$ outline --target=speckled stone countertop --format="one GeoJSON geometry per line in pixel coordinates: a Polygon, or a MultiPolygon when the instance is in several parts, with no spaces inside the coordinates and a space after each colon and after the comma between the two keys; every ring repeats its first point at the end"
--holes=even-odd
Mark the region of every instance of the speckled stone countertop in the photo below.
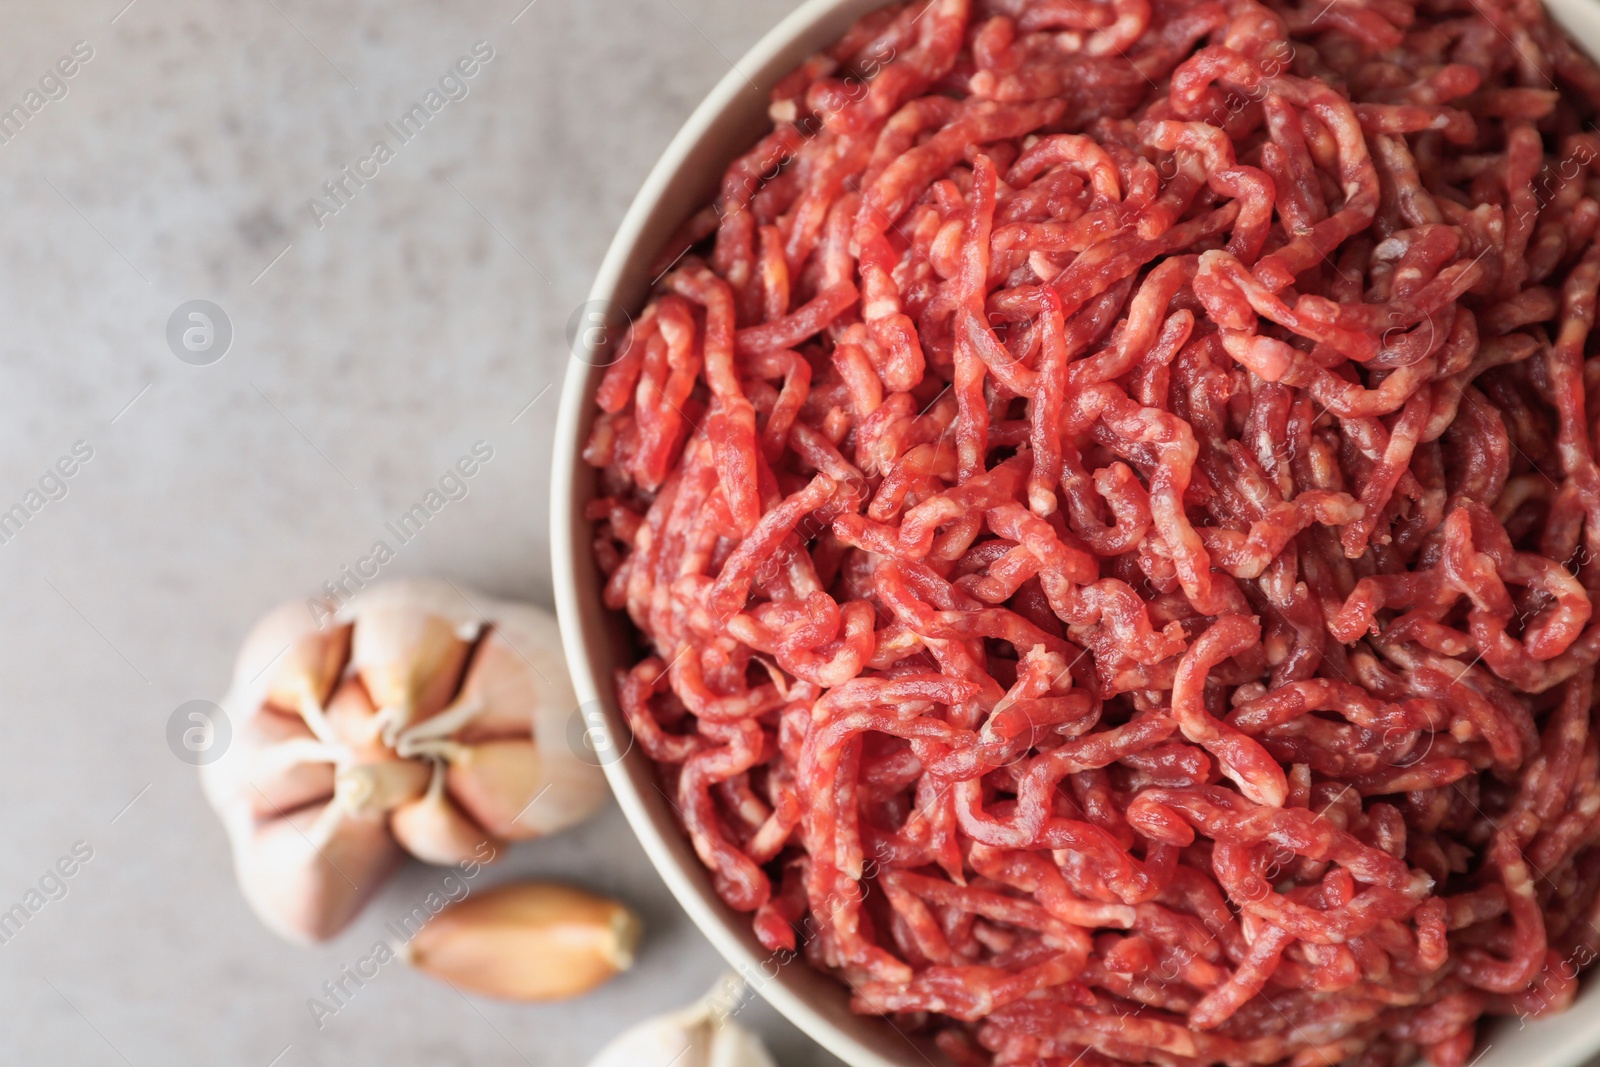
{"type": "MultiPolygon", "coordinates": [[[[536,1008],[469,999],[399,965],[386,967],[319,1029],[306,1003],[433,887],[440,872],[414,865],[394,879],[346,935],[314,951],[284,945],[256,923],[235,889],[222,827],[203,803],[194,771],[169,752],[165,725],[182,702],[221,696],[236,646],[254,616],[280,600],[308,596],[360,556],[478,440],[494,449],[465,499],[450,504],[383,569],[385,574],[439,574],[497,593],[548,602],[547,473],[569,313],[581,303],[609,238],[652,162],[701,96],[792,4],[786,0],[432,0],[404,4],[338,0],[107,0],[48,6],[7,1],[0,10],[0,513],[21,504],[29,518],[0,542],[0,912],[21,901],[74,845],[93,854],[0,950],[0,1064],[580,1065],[622,1026],[698,995],[722,964],[673,902],[613,806],[581,831],[519,847],[484,879],[552,875],[630,900],[650,927],[639,966],[592,997],[536,1008]],[[201,366],[178,359],[167,343],[168,318],[191,299],[216,303],[232,326],[226,356],[201,366]],[[389,129],[476,45],[492,54],[409,139],[389,129]]],[[[760,1005],[748,1011],[787,1067],[837,1064],[760,1005]]]]}

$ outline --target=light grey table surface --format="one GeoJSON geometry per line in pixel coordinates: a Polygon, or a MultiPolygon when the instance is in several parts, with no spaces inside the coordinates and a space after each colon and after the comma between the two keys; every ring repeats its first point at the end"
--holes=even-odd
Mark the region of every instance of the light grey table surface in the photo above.
{"type": "MultiPolygon", "coordinates": [[[[185,700],[221,697],[237,643],[256,615],[280,600],[307,597],[353,562],[477,440],[490,442],[495,458],[383,573],[440,574],[494,593],[548,602],[547,474],[569,313],[581,303],[610,236],[650,166],[702,95],[791,4],[786,0],[493,0],[385,3],[350,0],[102,0],[48,6],[6,1],[0,43],[0,110],[21,105],[28,121],[0,150],[0,512],[20,503],[74,443],[93,454],[0,550],[0,912],[19,902],[77,841],[93,856],[0,952],[0,1064],[579,1065],[626,1024],[693,998],[721,972],[720,960],[672,901],[614,806],[575,833],[521,846],[483,880],[556,875],[629,900],[650,928],[639,966],[589,998],[554,1006],[514,1006],[466,998],[398,964],[385,968],[318,1030],[306,1002],[438,882],[438,869],[408,867],[343,937],[313,951],[282,944],[254,921],[235,888],[222,827],[203,803],[194,771],[168,751],[166,721],[185,700]],[[181,363],[165,339],[169,315],[192,298],[216,302],[233,325],[231,349],[210,366],[181,363]],[[494,58],[406,145],[384,130],[480,40],[494,58]],[[395,153],[337,214],[317,219],[307,202],[383,137],[395,153]],[[76,45],[93,55],[60,84],[45,77],[76,45]]],[[[788,1067],[836,1064],[761,1006],[749,1012],[788,1067]]]]}

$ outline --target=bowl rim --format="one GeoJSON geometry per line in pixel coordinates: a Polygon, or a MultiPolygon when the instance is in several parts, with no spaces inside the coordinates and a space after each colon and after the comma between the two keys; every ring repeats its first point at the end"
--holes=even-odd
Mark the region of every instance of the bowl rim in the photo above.
{"type": "MultiPolygon", "coordinates": [[[[759,953],[746,916],[732,911],[713,892],[708,874],[665,809],[668,801],[653,784],[653,771],[642,751],[627,750],[600,761],[619,806],[654,867],[691,920],[746,983],[807,1036],[853,1067],[912,1067],[949,1062],[929,1044],[910,1038],[886,1019],[821,1010],[818,997],[843,1002],[843,985],[795,957],[800,967],[773,967],[772,954],[759,953]]],[[[665,240],[707,197],[682,212],[663,206],[675,184],[742,103],[777,79],[840,35],[855,19],[894,0],[805,0],[738,59],[693,111],[657,160],[627,210],[605,254],[584,307],[600,305],[609,316],[630,306],[629,286],[646,291],[637,284],[665,240]]],[[[550,547],[553,588],[564,651],[579,705],[573,716],[580,730],[600,730],[607,739],[632,739],[609,680],[596,667],[596,645],[607,638],[598,631],[616,623],[596,597],[600,586],[589,545],[591,526],[579,505],[592,498],[592,471],[580,452],[594,413],[593,397],[604,367],[592,360],[595,344],[576,346],[569,323],[569,349],[555,431],[550,488],[550,547]],[[604,724],[591,716],[598,708],[604,724]]],[[[1600,979],[1588,979],[1568,1010],[1537,1022],[1524,1038],[1525,1023],[1511,1017],[1489,1017],[1479,1037],[1484,1046],[1469,1067],[1578,1067],[1600,1052],[1600,979]]],[[[1600,6],[1589,0],[1543,0],[1548,13],[1590,56],[1600,56],[1600,6]]],[[[730,140],[704,185],[710,188],[734,156],[755,141],[730,140]]]]}
{"type": "MultiPolygon", "coordinates": [[[[904,1035],[887,1020],[820,1010],[817,978],[836,991],[840,1008],[847,991],[836,979],[795,958],[798,967],[774,966],[773,953],[757,953],[747,914],[740,917],[714,896],[706,870],[694,858],[676,824],[670,840],[660,828],[666,799],[646,789],[651,774],[642,751],[624,750],[622,756],[601,760],[606,777],[629,824],[659,874],[693,922],[748,985],[805,1034],[852,1067],[901,1067],[948,1062],[932,1046],[904,1035]],[[896,1046],[908,1055],[893,1056],[896,1046]]],[[[626,293],[636,274],[662,251],[649,245],[652,231],[662,240],[689,215],[681,212],[662,233],[663,204],[674,182],[750,93],[758,93],[764,117],[767,88],[816,50],[832,42],[858,17],[893,0],[805,0],[745,53],[692,112],[649,173],[624,216],[601,263],[584,308],[599,307],[608,315],[629,307],[626,293]]],[[[594,649],[602,623],[592,616],[613,614],[587,599],[583,585],[599,586],[583,569],[595,570],[589,547],[590,526],[578,504],[591,498],[581,480],[593,470],[581,460],[581,448],[593,415],[593,395],[603,368],[592,359],[594,344],[586,337],[580,349],[569,323],[569,359],[561,393],[552,458],[550,528],[553,589],[565,652],[585,730],[601,726],[592,716],[598,708],[611,738],[632,738],[615,700],[612,683],[596,669],[594,649]]],[[[713,170],[713,183],[733,157],[724,155],[713,170]]]]}

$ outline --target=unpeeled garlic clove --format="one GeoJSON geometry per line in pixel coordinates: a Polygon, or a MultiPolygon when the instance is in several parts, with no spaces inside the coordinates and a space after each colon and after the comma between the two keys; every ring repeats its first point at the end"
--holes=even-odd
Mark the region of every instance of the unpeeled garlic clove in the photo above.
{"type": "MultiPolygon", "coordinates": [[[[431,579],[400,579],[375,585],[362,591],[340,612],[341,618],[355,623],[356,639],[364,625],[371,630],[360,653],[352,642],[351,665],[357,670],[370,663],[374,677],[395,676],[392,669],[395,659],[416,659],[448,662],[458,654],[464,658],[467,650],[454,647],[476,641],[487,622],[487,617],[459,586],[447,581],[431,579]]],[[[392,704],[393,691],[373,688],[372,697],[380,707],[392,704]]],[[[460,679],[458,669],[447,688],[453,690],[460,679]]],[[[430,675],[425,669],[408,673],[430,675]]],[[[429,710],[437,711],[441,703],[429,710]]]]}
{"type": "Polygon", "coordinates": [[[529,736],[533,729],[533,709],[538,707],[542,698],[538,676],[531,665],[496,627],[489,630],[474,653],[460,692],[453,706],[466,706],[472,708],[472,717],[456,736],[466,742],[514,736],[529,736]]]}
{"type": "MultiPolygon", "coordinates": [[[[566,749],[568,728],[579,703],[566,666],[559,624],[553,614],[530,605],[496,602],[494,628],[490,636],[503,643],[537,682],[537,698],[532,705],[532,732],[535,742],[549,752],[566,749]]],[[[604,780],[600,769],[591,767],[596,779],[604,780]]]]}
{"type": "Polygon", "coordinates": [[[631,966],[642,928],[637,916],[623,905],[568,886],[540,883],[524,883],[495,887],[445,908],[419,931],[404,950],[410,964],[459,987],[499,999],[533,1001],[567,999],[590,991],[631,966]]]}
{"type": "Polygon", "coordinates": [[[670,1064],[674,1067],[776,1067],[758,1037],[733,1022],[728,1013],[747,995],[743,983],[730,974],[705,998],[685,1010],[669,1013],[636,1025],[611,1042],[590,1062],[589,1067],[638,1067],[649,1064],[670,1064]]]}
{"type": "Polygon", "coordinates": [[[236,839],[235,858],[238,878],[247,902],[267,926],[288,939],[303,942],[323,941],[342,930],[403,856],[383,820],[354,815],[332,800],[268,822],[236,839]]]}
{"type": "Polygon", "coordinates": [[[377,761],[392,758],[393,752],[382,742],[381,725],[376,708],[369,697],[365,687],[358,677],[349,677],[340,683],[328,702],[323,718],[337,741],[347,747],[351,760],[377,761]]]}
{"type": "Polygon", "coordinates": [[[495,859],[502,853],[501,842],[493,838],[461,811],[444,792],[442,769],[435,773],[434,780],[425,794],[394,809],[390,822],[391,830],[408,852],[425,862],[448,866],[475,860],[482,862],[483,846],[488,844],[495,859]]]}
{"type": "Polygon", "coordinates": [[[470,593],[449,580],[426,578],[400,578],[385,581],[365,588],[338,612],[342,622],[351,622],[367,611],[401,608],[420,611],[444,620],[466,641],[473,641],[491,613],[479,608],[479,603],[490,603],[495,607],[500,606],[475,592],[470,593]]]}
{"type": "Polygon", "coordinates": [[[759,1038],[753,1032],[730,1022],[714,1030],[707,1060],[708,1067],[777,1067],[772,1058],[759,1038]]]}
{"type": "Polygon", "coordinates": [[[461,803],[494,833],[517,838],[544,836],[583,821],[603,805],[609,793],[601,769],[573,752],[569,729],[578,704],[562,659],[559,627],[550,613],[525,605],[493,603],[494,622],[473,653],[460,694],[450,708],[412,728],[403,742],[423,749],[429,738],[448,736],[472,746],[495,741],[532,739],[537,763],[508,760],[514,766],[457,771],[451,783],[461,803]],[[514,799],[503,802],[511,810],[492,814],[493,798],[513,793],[514,799]],[[495,779],[487,782],[466,782],[481,774],[495,779]],[[519,793],[518,782],[531,787],[519,793]]]}
{"type": "Polygon", "coordinates": [[[459,733],[459,739],[469,741],[531,733],[541,745],[562,739],[577,702],[565,664],[559,625],[552,614],[529,605],[495,602],[492,606],[493,622],[473,655],[457,704],[472,700],[478,708],[471,722],[459,733]]]}
{"type": "Polygon", "coordinates": [[[430,767],[415,760],[390,759],[377,762],[340,766],[335,775],[335,797],[349,812],[370,817],[380,816],[422,796],[430,783],[430,767]]]}
{"type": "Polygon", "coordinates": [[[599,768],[576,758],[566,744],[557,747],[539,746],[543,780],[537,802],[525,808],[516,820],[517,825],[526,829],[529,836],[538,837],[554,833],[581,822],[600,808],[609,796],[609,789],[599,768]]]}
{"type": "Polygon", "coordinates": [[[326,621],[333,615],[330,607],[323,617],[326,624],[319,627],[316,619],[301,604],[287,603],[267,614],[252,630],[242,646],[235,667],[235,677],[252,681],[266,702],[287,712],[298,712],[308,701],[321,705],[336,682],[348,654],[351,627],[326,621]]]}
{"type": "MultiPolygon", "coordinates": [[[[250,771],[246,789],[241,791],[254,816],[260,818],[279,816],[331,796],[335,786],[334,765],[326,761],[300,758],[295,752],[296,745],[282,745],[263,750],[250,771]]],[[[318,745],[313,739],[307,739],[310,745],[318,745]]]]}
{"type": "Polygon", "coordinates": [[[580,706],[566,667],[559,624],[554,615],[527,604],[496,604],[494,630],[538,679],[538,698],[532,708],[532,736],[541,756],[544,785],[550,788],[518,821],[539,835],[557,832],[588,818],[604,804],[610,795],[603,771],[592,759],[581,757],[574,747],[571,728],[580,706]]]}
{"type": "Polygon", "coordinates": [[[267,817],[289,811],[331,796],[334,788],[333,757],[298,717],[264,708],[244,719],[231,745],[219,759],[202,767],[202,784],[212,805],[220,811],[241,805],[253,817],[267,817]]]}
{"type": "Polygon", "coordinates": [[[449,703],[459,681],[476,631],[465,635],[446,618],[429,612],[425,608],[402,601],[357,608],[350,662],[385,721],[386,741],[392,743],[398,731],[443,709],[449,703]]]}
{"type": "Polygon", "coordinates": [[[540,749],[530,740],[499,740],[454,747],[449,757],[446,787],[452,798],[489,833],[508,840],[520,840],[539,836],[540,831],[532,816],[547,788],[540,749]]]}

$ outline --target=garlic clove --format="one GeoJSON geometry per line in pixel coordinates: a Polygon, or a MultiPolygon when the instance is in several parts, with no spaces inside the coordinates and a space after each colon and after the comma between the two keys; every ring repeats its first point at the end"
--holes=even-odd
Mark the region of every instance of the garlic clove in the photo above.
{"type": "Polygon", "coordinates": [[[427,764],[414,760],[390,759],[382,761],[341,766],[335,774],[335,797],[349,812],[370,817],[380,816],[423,795],[428,788],[431,771],[427,764]]]}
{"type": "Polygon", "coordinates": [[[698,1026],[686,1027],[670,1016],[663,1016],[634,1026],[605,1046],[590,1062],[589,1067],[637,1067],[644,1064],[670,1064],[674,1067],[709,1067],[709,1032],[698,1026]]]}
{"type": "MultiPolygon", "coordinates": [[[[558,620],[549,612],[528,604],[497,602],[493,606],[495,619],[493,630],[484,643],[494,639],[505,645],[532,674],[537,683],[537,698],[532,702],[533,718],[532,731],[535,742],[548,752],[566,751],[568,727],[579,703],[566,665],[558,620]]],[[[597,768],[591,768],[596,779],[603,780],[603,773],[597,768]]]]}
{"type": "Polygon", "coordinates": [[[580,706],[566,666],[558,621],[552,613],[528,604],[496,603],[494,629],[489,636],[501,639],[538,680],[538,696],[532,707],[532,731],[542,759],[542,774],[549,791],[517,821],[540,835],[554,833],[586,819],[604,805],[610,794],[601,766],[575,752],[570,731],[580,706]]]}
{"type": "Polygon", "coordinates": [[[338,628],[326,634],[306,638],[292,645],[278,665],[273,669],[265,700],[271,706],[292,710],[323,703],[339,676],[341,667],[346,658],[350,632],[348,628],[338,628]]]}
{"type": "Polygon", "coordinates": [[[334,788],[334,767],[324,746],[313,737],[302,722],[267,710],[248,720],[235,744],[252,757],[243,766],[239,792],[256,817],[277,816],[330,796],[334,788]]]}
{"type": "Polygon", "coordinates": [[[714,1031],[707,1067],[777,1067],[759,1037],[748,1030],[730,1022],[726,1022],[714,1031]]]}
{"type": "Polygon", "coordinates": [[[538,707],[542,697],[539,679],[530,663],[521,656],[499,629],[490,629],[475,651],[460,693],[452,707],[468,705],[474,709],[471,719],[456,735],[459,740],[470,742],[506,737],[529,736],[533,729],[533,710],[538,707]]]}
{"type": "Polygon", "coordinates": [[[537,801],[527,806],[516,819],[516,825],[526,829],[529,836],[539,837],[558,832],[585,820],[602,806],[610,796],[609,788],[600,769],[577,758],[563,741],[557,747],[539,746],[543,783],[537,801]]]}
{"type": "Polygon", "coordinates": [[[642,928],[637,916],[622,904],[573,888],[554,884],[524,883],[497,887],[468,897],[442,911],[420,930],[404,950],[411,965],[459,987],[500,999],[534,1001],[564,999],[586,993],[631,967],[642,928]]]}
{"type": "Polygon", "coordinates": [[[499,740],[452,747],[445,784],[451,797],[490,834],[509,840],[521,840],[539,836],[540,831],[533,811],[548,797],[551,790],[543,775],[543,762],[539,749],[530,740],[499,740]]]}
{"type": "Polygon", "coordinates": [[[351,814],[341,804],[330,801],[265,823],[235,839],[235,859],[238,879],[247,901],[266,926],[292,941],[313,942],[327,939],[342,930],[403,857],[384,821],[351,814]]]}
{"type": "Polygon", "coordinates": [[[589,1067],[637,1067],[648,1064],[669,1064],[673,1067],[777,1067],[758,1037],[741,1026],[728,1022],[717,1025],[709,1022],[688,1027],[669,1016],[647,1021],[634,1027],[609,1044],[590,1062],[589,1067]]]}
{"type": "Polygon", "coordinates": [[[202,786],[211,805],[219,811],[242,806],[253,818],[280,814],[332,796],[334,754],[317,740],[299,717],[264,709],[244,719],[231,745],[218,760],[201,767],[202,786]]]}
{"type": "MultiPolygon", "coordinates": [[[[579,706],[563,658],[559,627],[553,614],[529,605],[492,602],[493,626],[479,643],[456,704],[437,718],[444,725],[459,708],[473,711],[472,718],[455,732],[456,739],[469,744],[527,736],[530,731],[539,759],[538,780],[512,812],[514,827],[495,823],[495,817],[474,805],[480,799],[464,782],[457,798],[493,832],[517,838],[552,834],[584,820],[604,804],[609,794],[602,770],[572,750],[569,729],[579,706]],[[527,806],[536,794],[539,802],[527,806]]],[[[467,773],[463,769],[452,780],[452,792],[467,773]]],[[[427,733],[429,723],[418,729],[427,733]]]]}
{"type": "Polygon", "coordinates": [[[243,644],[235,664],[235,681],[259,691],[262,700],[284,711],[297,712],[308,700],[320,705],[338,679],[349,650],[350,627],[326,621],[333,615],[330,607],[323,616],[324,626],[300,602],[289,602],[271,611],[253,628],[243,644]]]}
{"type": "Polygon", "coordinates": [[[349,677],[340,683],[327,705],[324,717],[334,737],[347,748],[351,759],[363,761],[379,761],[393,758],[393,753],[381,738],[381,725],[377,710],[360,678],[349,677]]]}
{"type": "Polygon", "coordinates": [[[400,730],[445,708],[456,688],[471,645],[447,619],[403,602],[360,610],[356,620],[350,661],[383,719],[386,742],[391,744],[400,730]]]}
{"type": "Polygon", "coordinates": [[[339,611],[340,621],[351,622],[369,611],[402,608],[419,611],[443,619],[467,642],[475,640],[481,628],[488,620],[488,614],[478,604],[491,603],[481,595],[443,579],[421,578],[402,578],[389,580],[365,588],[339,611]]]}
{"type": "Polygon", "coordinates": [[[588,1067],[638,1067],[643,1064],[671,1064],[675,1067],[776,1067],[773,1060],[757,1036],[733,1022],[727,1013],[746,996],[744,983],[730,974],[705,998],[686,1009],[657,1017],[632,1027],[601,1050],[588,1067]]]}
{"type": "Polygon", "coordinates": [[[502,854],[501,842],[491,837],[465,814],[444,792],[442,785],[444,775],[442,769],[435,772],[433,783],[423,796],[396,807],[391,814],[391,830],[405,849],[423,862],[447,866],[474,860],[481,862],[485,843],[491,847],[490,855],[496,858],[502,854]]]}

